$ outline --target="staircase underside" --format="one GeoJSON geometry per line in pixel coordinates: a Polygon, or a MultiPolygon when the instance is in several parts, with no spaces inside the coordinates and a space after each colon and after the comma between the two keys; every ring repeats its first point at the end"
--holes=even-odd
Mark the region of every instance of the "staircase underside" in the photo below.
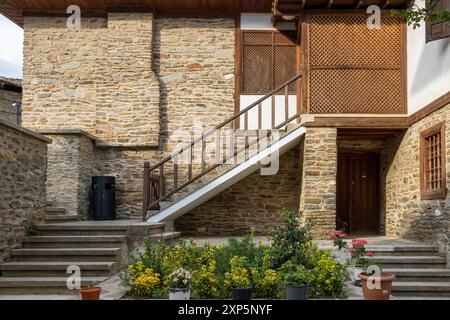
{"type": "Polygon", "coordinates": [[[210,199],[264,166],[261,162],[277,152],[280,156],[294,147],[300,142],[301,137],[305,134],[306,130],[304,127],[297,127],[286,134],[277,141],[273,142],[270,146],[224,173],[195,191],[169,206],[161,210],[156,214],[150,217],[147,221],[152,223],[163,222],[170,222],[185,214],[204,203],[210,199]]]}

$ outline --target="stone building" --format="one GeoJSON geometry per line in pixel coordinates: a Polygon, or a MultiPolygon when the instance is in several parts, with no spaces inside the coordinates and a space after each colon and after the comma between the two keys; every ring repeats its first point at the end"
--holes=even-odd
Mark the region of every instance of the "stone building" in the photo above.
{"type": "Polygon", "coordinates": [[[263,234],[278,223],[280,210],[302,210],[305,218],[316,220],[314,235],[321,239],[337,227],[353,234],[398,236],[406,239],[438,242],[445,248],[448,242],[450,166],[450,54],[447,30],[424,26],[414,29],[388,14],[389,9],[403,7],[407,1],[384,2],[381,29],[368,28],[365,4],[344,14],[334,10],[346,8],[344,1],[334,1],[329,12],[306,10],[327,6],[314,0],[300,2],[278,1],[180,1],[178,5],[154,1],[104,1],[102,5],[87,2],[81,9],[81,28],[68,28],[66,9],[70,1],[55,1],[51,7],[11,0],[12,5],[0,5],[0,11],[24,28],[23,126],[49,138],[46,200],[82,219],[90,219],[89,196],[91,177],[96,175],[116,176],[117,216],[121,219],[147,219],[154,222],[167,222],[169,227],[191,235],[225,235],[246,233],[252,228],[263,234]],[[260,174],[262,156],[280,160],[276,175],[260,174]],[[268,135],[271,144],[252,154],[251,148],[262,144],[250,143],[272,129],[279,129],[280,139],[275,138],[275,131],[268,135]],[[239,157],[239,145],[249,152],[237,163],[223,162],[231,147],[239,157]],[[182,156],[193,160],[182,163],[182,156]]]}
{"type": "Polygon", "coordinates": [[[0,118],[1,118],[16,124],[21,124],[21,112],[22,90],[21,80],[5,78],[0,76],[0,118]]]}

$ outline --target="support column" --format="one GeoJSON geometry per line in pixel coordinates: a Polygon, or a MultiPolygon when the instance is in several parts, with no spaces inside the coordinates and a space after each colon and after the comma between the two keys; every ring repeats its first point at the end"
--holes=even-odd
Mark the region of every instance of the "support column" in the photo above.
{"type": "Polygon", "coordinates": [[[310,219],[316,222],[313,231],[314,238],[319,239],[324,239],[330,231],[335,230],[336,218],[336,189],[337,167],[337,128],[308,128],[303,143],[301,154],[302,167],[301,180],[300,209],[303,213],[304,219],[310,219]]]}

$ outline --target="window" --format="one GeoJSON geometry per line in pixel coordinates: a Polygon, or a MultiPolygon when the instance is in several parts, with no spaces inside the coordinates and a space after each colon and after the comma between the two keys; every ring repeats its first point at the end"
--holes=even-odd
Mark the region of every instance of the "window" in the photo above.
{"type": "MultiPolygon", "coordinates": [[[[242,43],[241,52],[241,94],[245,95],[262,94],[266,94],[296,75],[296,31],[247,31],[243,30],[241,39],[242,43]]],[[[296,89],[294,84],[289,89],[291,93],[296,89]]]]}
{"type": "MultiPolygon", "coordinates": [[[[427,42],[449,37],[450,35],[450,25],[443,22],[444,21],[439,21],[437,22],[431,23],[427,23],[426,26],[426,37],[427,42]]],[[[450,10],[450,0],[440,0],[436,6],[436,10],[450,10]]]]}
{"type": "Polygon", "coordinates": [[[445,144],[445,127],[444,123],[441,123],[421,133],[421,155],[420,159],[421,163],[421,199],[425,200],[438,199],[444,199],[446,195],[445,144]]]}

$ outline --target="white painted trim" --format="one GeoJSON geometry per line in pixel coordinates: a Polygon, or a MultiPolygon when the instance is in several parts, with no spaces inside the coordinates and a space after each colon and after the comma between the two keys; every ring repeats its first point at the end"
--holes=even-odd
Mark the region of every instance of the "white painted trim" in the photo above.
{"type": "Polygon", "coordinates": [[[242,13],[240,19],[240,29],[243,30],[296,30],[295,23],[291,22],[283,22],[277,23],[277,28],[274,28],[271,21],[271,14],[263,13],[242,13]]]}
{"type": "Polygon", "coordinates": [[[172,221],[202,204],[213,197],[262,167],[260,161],[265,159],[270,156],[273,152],[278,151],[280,155],[297,145],[301,138],[306,132],[306,127],[299,127],[288,133],[278,141],[246,161],[238,165],[209,183],[151,217],[146,221],[151,222],[161,222],[172,221]]]}

